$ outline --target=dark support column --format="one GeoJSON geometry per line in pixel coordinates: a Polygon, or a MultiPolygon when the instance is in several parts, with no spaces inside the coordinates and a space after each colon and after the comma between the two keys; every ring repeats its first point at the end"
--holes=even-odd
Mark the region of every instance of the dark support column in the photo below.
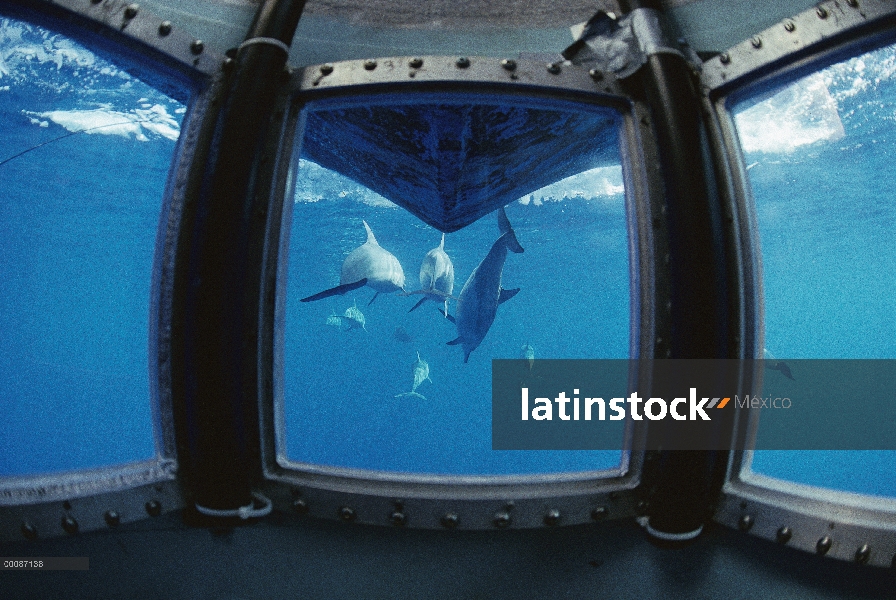
{"type": "Polygon", "coordinates": [[[259,315],[263,305],[260,291],[266,216],[269,211],[270,144],[278,100],[288,80],[285,67],[290,45],[304,6],[304,0],[268,0],[261,5],[246,40],[231,63],[219,97],[212,101],[218,110],[210,110],[190,169],[183,234],[179,244],[174,295],[173,352],[174,393],[179,423],[179,456],[196,503],[208,509],[230,511],[252,504],[251,485],[260,468],[258,463],[259,315]]]}
{"type": "MultiPolygon", "coordinates": [[[[664,188],[670,251],[671,323],[670,358],[737,358],[729,355],[733,330],[729,307],[729,280],[722,222],[700,110],[701,103],[692,83],[691,69],[682,57],[674,54],[660,53],[648,56],[648,61],[635,75],[651,108],[653,129],[657,137],[664,188]]],[[[697,451],[663,451],[657,458],[649,486],[649,532],[659,539],[684,540],[697,535],[710,515],[709,507],[719,494],[728,453],[697,451]]],[[[659,1],[621,0],[620,5],[625,12],[642,8],[662,11],[659,1]]],[[[719,435],[725,435],[724,428],[731,424],[718,422],[719,435]]]]}

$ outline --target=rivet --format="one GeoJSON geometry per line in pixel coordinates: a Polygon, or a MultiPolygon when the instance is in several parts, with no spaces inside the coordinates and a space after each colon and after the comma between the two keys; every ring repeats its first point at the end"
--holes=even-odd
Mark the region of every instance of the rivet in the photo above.
{"type": "Polygon", "coordinates": [[[344,506],[340,508],[338,514],[341,520],[349,522],[352,521],[356,518],[356,514],[354,510],[349,507],[344,506]]]}
{"type": "Polygon", "coordinates": [[[591,69],[590,71],[589,69],[589,76],[595,81],[599,81],[603,80],[604,76],[603,72],[599,70],[595,69],[591,69]]]}
{"type": "Polygon", "coordinates": [[[858,5],[858,1],[856,0],[847,0],[847,4],[851,7],[856,8],[858,5]]]}
{"type": "Polygon", "coordinates": [[[465,68],[469,67],[471,63],[470,62],[469,58],[465,57],[459,57],[456,61],[456,66],[460,68],[465,68]]]}
{"type": "Polygon", "coordinates": [[[786,544],[791,539],[792,535],[792,531],[789,527],[785,526],[778,529],[776,537],[777,542],[782,544],[786,544]]]}
{"type": "Polygon", "coordinates": [[[413,57],[409,62],[409,66],[413,68],[418,69],[422,67],[423,65],[423,59],[418,57],[413,57]]]}
{"type": "Polygon", "coordinates": [[[600,506],[595,508],[591,512],[591,516],[592,520],[597,521],[604,519],[607,515],[607,511],[606,507],[600,506]]]}
{"type": "Polygon", "coordinates": [[[228,57],[224,59],[222,63],[222,67],[225,71],[229,71],[232,70],[235,65],[235,63],[234,59],[228,57]]]}
{"type": "Polygon", "coordinates": [[[304,499],[300,498],[295,498],[292,503],[292,507],[294,512],[301,515],[305,515],[309,513],[309,508],[307,503],[304,499]]]}
{"type": "Polygon", "coordinates": [[[169,21],[163,21],[159,26],[158,31],[159,35],[163,37],[167,36],[171,33],[172,29],[172,23],[169,21]]]}
{"type": "Polygon", "coordinates": [[[855,561],[861,564],[865,564],[869,561],[870,557],[871,551],[870,547],[866,543],[859,548],[858,548],[855,554],[855,561]]]}
{"type": "Polygon", "coordinates": [[[109,527],[117,527],[120,523],[120,516],[117,512],[113,510],[108,510],[104,515],[105,521],[109,527]]]}
{"type": "Polygon", "coordinates": [[[513,71],[516,69],[517,65],[516,61],[511,59],[503,59],[501,62],[501,66],[508,71],[513,71]]]}
{"type": "Polygon", "coordinates": [[[125,8],[124,15],[126,19],[133,19],[138,13],[139,9],[139,5],[135,3],[129,5],[125,8]]]}
{"type": "Polygon", "coordinates": [[[372,59],[368,59],[364,61],[363,65],[364,69],[370,71],[370,70],[374,70],[377,66],[377,61],[372,59]]]}
{"type": "Polygon", "coordinates": [[[828,16],[828,11],[823,7],[819,6],[818,8],[817,6],[816,12],[817,16],[822,19],[826,19],[828,16]]]}
{"type": "Polygon", "coordinates": [[[561,516],[559,510],[555,509],[550,509],[545,515],[543,520],[546,526],[555,526],[559,523],[561,516]]]}
{"type": "Polygon", "coordinates": [[[826,536],[819,539],[816,545],[816,552],[820,555],[825,555],[830,549],[832,545],[832,541],[830,537],[826,536]]]}
{"type": "Polygon", "coordinates": [[[160,502],[156,500],[151,500],[145,504],[145,509],[148,514],[153,517],[158,517],[161,513],[162,507],[160,502]]]}
{"type": "Polygon", "coordinates": [[[459,523],[459,518],[457,514],[453,513],[447,513],[439,520],[442,526],[447,529],[453,529],[457,527],[459,523]]]}
{"type": "Polygon", "coordinates": [[[559,74],[561,72],[561,68],[559,64],[555,63],[548,63],[546,66],[549,73],[554,74],[559,74]]]}
{"type": "Polygon", "coordinates": [[[389,518],[391,523],[396,526],[401,526],[405,525],[406,521],[406,515],[402,512],[398,510],[394,510],[391,514],[389,518]]]}
{"type": "Polygon", "coordinates": [[[37,530],[34,526],[29,523],[22,523],[21,528],[21,532],[24,538],[29,540],[33,540],[37,538],[38,534],[37,530]]]}
{"type": "Polygon", "coordinates": [[[758,49],[762,47],[762,41],[760,37],[756,36],[751,39],[751,45],[756,49],[758,49]]]}
{"type": "Polygon", "coordinates": [[[198,56],[203,52],[204,48],[204,43],[200,40],[194,40],[191,44],[190,49],[191,53],[198,56]]]}
{"type": "Polygon", "coordinates": [[[789,20],[784,23],[784,27],[787,32],[794,32],[796,28],[796,26],[794,22],[789,20]]]}
{"type": "Polygon", "coordinates": [[[729,54],[727,53],[722,53],[719,57],[721,63],[724,64],[729,64],[731,59],[729,54]]]}
{"type": "Polygon", "coordinates": [[[502,511],[495,514],[493,521],[494,525],[499,528],[505,528],[510,525],[511,521],[511,517],[509,513],[505,511],[502,511]]]}
{"type": "Polygon", "coordinates": [[[69,516],[62,517],[61,524],[63,530],[70,534],[76,534],[78,531],[78,523],[73,517],[69,516]]]}
{"type": "Polygon", "coordinates": [[[332,64],[323,64],[325,65],[321,65],[320,70],[321,74],[325,75],[325,76],[330,74],[333,72],[334,68],[332,64]]]}
{"type": "Polygon", "coordinates": [[[754,518],[750,515],[743,515],[739,520],[738,525],[739,529],[744,532],[749,531],[752,527],[754,523],[754,518]]]}

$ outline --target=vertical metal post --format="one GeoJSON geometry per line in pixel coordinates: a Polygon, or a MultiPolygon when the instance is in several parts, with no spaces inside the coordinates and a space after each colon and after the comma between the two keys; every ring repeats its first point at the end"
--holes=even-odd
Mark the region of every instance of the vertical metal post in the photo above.
{"type": "MultiPolygon", "coordinates": [[[[657,137],[665,198],[670,255],[671,334],[669,358],[738,358],[731,353],[735,322],[732,318],[729,269],[722,221],[700,109],[701,103],[692,83],[692,73],[684,58],[669,52],[648,55],[647,61],[634,76],[651,108],[653,128],[657,137]]],[[[719,492],[727,454],[701,451],[664,451],[658,456],[650,485],[648,531],[659,540],[684,541],[697,536],[710,515],[709,506],[719,492]]],[[[639,9],[663,10],[657,0],[620,0],[621,8],[627,12],[639,9]]]]}
{"type": "Polygon", "coordinates": [[[271,201],[269,175],[274,156],[268,155],[277,114],[277,102],[289,79],[285,70],[289,47],[304,6],[304,0],[268,0],[261,5],[248,35],[230,64],[219,97],[212,101],[218,110],[210,110],[190,169],[185,224],[178,249],[173,315],[173,383],[175,402],[179,404],[181,461],[197,506],[216,511],[233,511],[252,504],[251,485],[260,468],[258,462],[259,328],[263,300],[260,293],[266,217],[271,201]]]}

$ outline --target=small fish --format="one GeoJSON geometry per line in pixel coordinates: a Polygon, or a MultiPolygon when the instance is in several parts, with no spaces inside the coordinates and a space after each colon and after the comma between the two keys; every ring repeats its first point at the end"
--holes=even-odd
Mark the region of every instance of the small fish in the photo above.
{"type": "Polygon", "coordinates": [[[351,307],[347,308],[344,314],[344,321],[347,321],[348,326],[348,330],[360,327],[366,332],[366,319],[362,312],[359,310],[356,303],[351,307]]]}
{"type": "Polygon", "coordinates": [[[789,367],[785,362],[777,360],[770,351],[764,348],[763,356],[765,367],[770,370],[775,370],[780,372],[789,379],[795,380],[789,367]]]}
{"type": "Polygon", "coordinates": [[[395,330],[393,336],[399,341],[405,343],[413,343],[414,339],[403,327],[399,326],[395,330]]]}
{"type": "Polygon", "coordinates": [[[411,396],[426,400],[426,398],[415,391],[423,381],[426,380],[432,383],[432,381],[429,376],[429,371],[430,371],[428,363],[420,357],[419,352],[417,352],[417,359],[413,366],[413,373],[414,379],[411,392],[396,394],[396,398],[408,396],[411,396]]]}
{"type": "Polygon", "coordinates": [[[366,333],[366,320],[364,314],[357,308],[356,301],[354,306],[350,307],[345,310],[344,315],[331,314],[327,319],[326,324],[332,326],[340,327],[343,331],[348,331],[357,328],[362,328],[366,333]]]}
{"type": "Polygon", "coordinates": [[[528,342],[522,346],[520,350],[520,358],[528,361],[528,368],[531,370],[533,367],[535,359],[535,349],[528,342]]]}

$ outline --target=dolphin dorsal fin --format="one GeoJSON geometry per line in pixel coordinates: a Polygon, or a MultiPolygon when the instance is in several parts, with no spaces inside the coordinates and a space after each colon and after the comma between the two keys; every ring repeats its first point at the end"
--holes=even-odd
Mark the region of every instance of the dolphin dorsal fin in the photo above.
{"type": "Polygon", "coordinates": [[[371,229],[366,221],[362,221],[363,224],[366,230],[367,236],[367,242],[365,243],[370,243],[375,245],[379,245],[371,229]]]}
{"type": "Polygon", "coordinates": [[[417,357],[418,361],[421,361],[419,353],[419,351],[417,351],[417,357]]]}
{"type": "Polygon", "coordinates": [[[440,250],[444,251],[445,234],[443,233],[442,232],[441,240],[439,248],[440,250]]]}

